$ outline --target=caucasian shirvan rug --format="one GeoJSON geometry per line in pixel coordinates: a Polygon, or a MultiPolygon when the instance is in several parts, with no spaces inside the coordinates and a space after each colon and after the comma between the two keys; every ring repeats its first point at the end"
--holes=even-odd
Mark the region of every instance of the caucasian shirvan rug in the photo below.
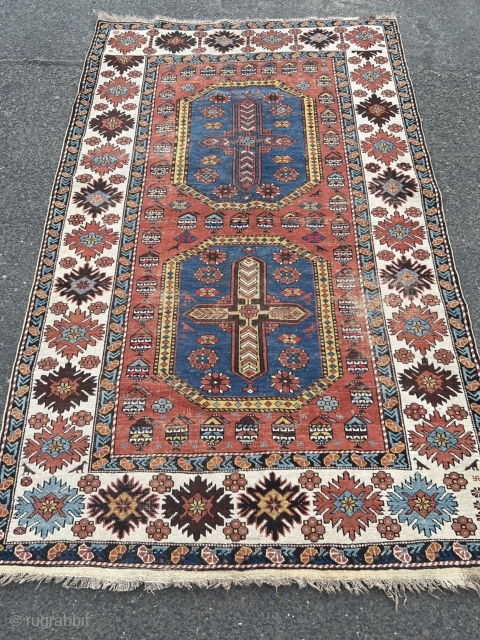
{"type": "Polygon", "coordinates": [[[57,175],[28,314],[15,368],[2,441],[0,487],[0,575],[4,582],[54,578],[68,584],[125,589],[144,585],[310,584],[322,589],[379,587],[395,595],[410,588],[478,586],[480,578],[480,471],[479,466],[480,389],[478,361],[443,222],[441,202],[425,146],[395,19],[387,18],[189,23],[166,19],[148,21],[101,16],[88,54],[57,175]]]}

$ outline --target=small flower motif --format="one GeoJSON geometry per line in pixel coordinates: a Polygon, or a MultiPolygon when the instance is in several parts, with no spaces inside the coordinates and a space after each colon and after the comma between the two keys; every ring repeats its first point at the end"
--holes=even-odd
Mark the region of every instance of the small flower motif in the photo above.
{"type": "Polygon", "coordinates": [[[102,302],[94,302],[89,305],[89,311],[95,315],[98,315],[105,312],[108,308],[108,305],[102,302]]]}
{"type": "Polygon", "coordinates": [[[273,258],[277,264],[288,265],[294,264],[298,259],[298,255],[293,252],[290,249],[284,248],[280,250],[273,253],[273,258]]]}
{"type": "Polygon", "coordinates": [[[31,485],[33,481],[32,480],[29,476],[26,476],[22,478],[20,482],[21,486],[27,487],[31,485]]]}
{"type": "Polygon", "coordinates": [[[365,165],[365,169],[373,173],[378,172],[381,168],[381,166],[375,163],[369,163],[365,165]]]}
{"type": "Polygon", "coordinates": [[[82,540],[92,535],[96,529],[94,523],[87,518],[83,518],[80,520],[75,522],[71,529],[75,537],[82,539],[82,540]]]}
{"type": "Polygon", "coordinates": [[[99,257],[95,262],[95,263],[98,267],[105,268],[111,266],[114,262],[114,260],[110,257],[105,257],[107,256],[103,257],[99,257]]]}
{"type": "Polygon", "coordinates": [[[50,357],[46,357],[38,362],[37,365],[39,368],[45,371],[48,371],[58,366],[59,362],[55,359],[50,357]]]}
{"type": "Polygon", "coordinates": [[[386,296],[385,296],[384,300],[387,305],[391,307],[399,307],[403,302],[403,298],[396,294],[391,293],[386,296]]]}
{"type": "Polygon", "coordinates": [[[117,144],[122,145],[127,145],[131,143],[132,141],[132,139],[126,136],[123,136],[117,139],[117,144]]]}
{"type": "Polygon", "coordinates": [[[374,486],[379,489],[384,490],[390,489],[393,485],[394,481],[391,475],[382,470],[375,473],[372,477],[371,481],[374,486]]]}
{"type": "Polygon", "coordinates": [[[388,60],[386,57],[382,56],[377,56],[375,59],[376,64],[382,65],[380,64],[385,64],[389,61],[388,60]]]}
{"type": "Polygon", "coordinates": [[[301,474],[298,480],[302,487],[307,490],[312,491],[320,486],[321,479],[317,473],[310,469],[301,474]]]}
{"type": "Polygon", "coordinates": [[[327,413],[337,410],[339,406],[339,402],[336,398],[329,395],[325,395],[317,401],[317,406],[323,411],[327,413]]]}
{"type": "Polygon", "coordinates": [[[383,217],[388,214],[388,210],[386,208],[382,207],[375,207],[371,212],[373,216],[382,218],[383,217]]]}
{"type": "Polygon", "coordinates": [[[106,224],[111,225],[116,223],[120,220],[120,216],[116,214],[110,213],[111,214],[106,214],[102,219],[103,223],[106,224]]]}
{"type": "Polygon", "coordinates": [[[281,182],[291,182],[296,180],[299,174],[296,170],[290,167],[282,167],[276,171],[275,170],[274,177],[281,182]]]}
{"type": "Polygon", "coordinates": [[[199,257],[202,263],[212,266],[218,265],[223,263],[227,257],[225,252],[214,249],[209,249],[202,252],[199,257]]]}
{"type": "Polygon", "coordinates": [[[224,487],[229,491],[236,493],[239,491],[244,490],[247,484],[244,473],[243,475],[237,472],[233,472],[224,479],[223,483],[224,487]]]}
{"type": "MultiPolygon", "coordinates": [[[[480,487],[476,487],[471,490],[472,497],[480,498],[480,487]]],[[[451,474],[450,475],[451,477],[451,474]]]]}
{"type": "Polygon", "coordinates": [[[348,60],[350,64],[355,65],[360,64],[362,60],[361,59],[360,57],[356,56],[351,56],[348,60]]]}
{"type": "Polygon", "coordinates": [[[72,268],[77,264],[77,260],[75,258],[71,257],[66,257],[62,259],[61,259],[59,263],[61,267],[66,268],[64,269],[72,268]]]}
{"type": "Polygon", "coordinates": [[[87,139],[85,139],[85,143],[91,146],[94,146],[100,143],[101,141],[101,139],[97,137],[91,137],[87,139]]]}
{"type": "Polygon", "coordinates": [[[215,104],[226,104],[230,102],[232,97],[225,93],[217,92],[218,93],[213,93],[210,97],[210,101],[215,104]]]}
{"type": "Polygon", "coordinates": [[[217,394],[222,394],[229,390],[231,386],[230,382],[230,378],[226,374],[218,372],[212,372],[205,375],[200,381],[200,385],[203,391],[210,393],[217,394]]]}
{"type": "Polygon", "coordinates": [[[377,526],[377,530],[380,534],[383,539],[392,540],[399,536],[401,531],[401,526],[396,519],[386,516],[385,518],[380,520],[377,526]]]}
{"type": "Polygon", "coordinates": [[[225,114],[225,110],[220,106],[207,106],[202,110],[202,114],[204,117],[211,118],[220,118],[225,114]]]}
{"type": "Polygon", "coordinates": [[[227,539],[233,542],[238,542],[245,539],[248,534],[248,528],[245,522],[242,522],[238,519],[234,519],[223,528],[223,533],[227,539]]]}
{"type": "MultiPolygon", "coordinates": [[[[367,92],[361,89],[358,89],[352,92],[355,97],[361,98],[365,97],[368,95],[367,92]]],[[[359,61],[360,63],[360,58],[359,61]]],[[[355,64],[357,64],[356,62],[355,64]]]]}
{"type": "Polygon", "coordinates": [[[412,256],[416,259],[421,260],[425,260],[429,258],[430,254],[428,251],[421,249],[416,249],[412,254],[412,256]]]}
{"type": "Polygon", "coordinates": [[[307,365],[309,361],[309,357],[307,353],[302,349],[298,347],[288,347],[279,354],[278,359],[281,365],[285,367],[288,367],[294,370],[303,368],[307,365]]]}
{"type": "Polygon", "coordinates": [[[439,304],[441,300],[437,297],[431,294],[426,294],[421,298],[421,302],[429,306],[435,306],[439,304]]]}
{"type": "MultiPolygon", "coordinates": [[[[393,133],[398,133],[402,131],[402,126],[398,124],[394,123],[388,126],[388,129],[393,133]]],[[[387,95],[385,91],[381,93],[386,96],[387,95]]],[[[388,96],[391,97],[393,96],[388,96]]]]}
{"type": "Polygon", "coordinates": [[[446,412],[448,416],[452,419],[458,420],[459,421],[468,417],[468,412],[462,407],[457,404],[455,404],[450,407],[446,412]]]}
{"type": "Polygon", "coordinates": [[[283,101],[283,97],[284,96],[279,93],[275,92],[271,92],[269,93],[264,95],[263,97],[263,101],[267,103],[274,104],[283,101]]]}
{"type": "Polygon", "coordinates": [[[69,308],[67,304],[63,302],[57,302],[50,306],[50,312],[54,314],[55,315],[63,315],[68,309],[69,308]]]}
{"type": "Polygon", "coordinates": [[[366,133],[370,133],[374,129],[371,125],[367,124],[362,124],[358,127],[361,132],[366,133]]]}
{"type": "Polygon", "coordinates": [[[272,381],[272,387],[276,390],[286,394],[295,392],[299,390],[300,386],[300,379],[294,374],[286,370],[282,370],[284,371],[279,371],[271,377],[272,381]]]}
{"type": "Polygon", "coordinates": [[[314,517],[311,517],[306,520],[304,520],[301,529],[302,535],[303,533],[305,539],[311,541],[309,542],[315,543],[324,538],[325,528],[321,521],[314,517]]]}
{"type": "MultiPolygon", "coordinates": [[[[458,492],[466,488],[468,482],[465,478],[464,475],[457,472],[452,472],[445,475],[443,482],[446,487],[454,491],[454,492],[458,492]]],[[[479,492],[479,498],[480,496],[480,490],[479,492]]],[[[473,494],[474,489],[471,493],[473,494]]]]}
{"type": "MultiPolygon", "coordinates": [[[[80,182],[81,183],[87,183],[94,178],[93,177],[91,174],[81,174],[76,177],[76,181],[80,182]]],[[[104,108],[107,108],[107,105],[105,105],[104,108]]]]}
{"type": "Polygon", "coordinates": [[[415,356],[413,352],[405,348],[401,348],[394,353],[394,356],[396,360],[404,364],[408,364],[414,360],[415,356]]]}
{"type": "Polygon", "coordinates": [[[404,410],[405,415],[409,418],[415,421],[422,419],[427,414],[427,410],[421,406],[416,403],[412,403],[411,405],[407,406],[404,410]]]}
{"type": "Polygon", "coordinates": [[[381,250],[377,255],[378,258],[382,260],[389,261],[394,259],[395,258],[395,254],[391,251],[387,250],[381,250]]]}
{"type": "Polygon", "coordinates": [[[305,91],[309,89],[311,85],[307,82],[303,80],[298,83],[297,82],[296,88],[301,90],[305,90],[305,91]]]}
{"type": "Polygon", "coordinates": [[[281,282],[283,284],[291,284],[299,281],[302,275],[300,271],[296,268],[288,266],[284,266],[277,269],[273,272],[273,276],[277,282],[281,282]]]}
{"type": "Polygon", "coordinates": [[[103,111],[107,109],[108,108],[108,104],[106,103],[101,103],[103,102],[95,104],[93,108],[98,111],[103,111]]]}
{"type": "Polygon", "coordinates": [[[161,397],[156,400],[152,405],[152,410],[161,414],[165,414],[170,411],[173,407],[173,403],[166,398],[161,397]]]}
{"type": "Polygon", "coordinates": [[[77,485],[80,490],[86,494],[90,494],[97,491],[97,489],[101,486],[101,482],[99,479],[99,477],[92,474],[88,474],[81,477],[77,485]]]}
{"type": "Polygon", "coordinates": [[[83,427],[91,423],[93,417],[91,413],[84,410],[77,411],[79,412],[74,412],[70,418],[70,421],[74,424],[79,427],[83,427]]]}
{"type": "Polygon", "coordinates": [[[195,172],[194,176],[197,181],[203,183],[208,184],[216,181],[219,176],[218,172],[216,170],[207,168],[202,168],[195,172]]]}
{"type": "Polygon", "coordinates": [[[223,184],[225,185],[220,185],[213,190],[213,194],[219,198],[228,199],[234,198],[238,193],[237,188],[227,184],[223,184]]]}
{"type": "Polygon", "coordinates": [[[416,207],[410,207],[405,210],[405,213],[411,217],[420,217],[422,214],[421,210],[416,207]]]}
{"type": "Polygon", "coordinates": [[[69,217],[68,220],[73,226],[77,226],[81,224],[85,221],[85,216],[84,216],[80,214],[76,214],[69,217]]]}
{"type": "Polygon", "coordinates": [[[40,429],[46,426],[50,421],[47,415],[43,413],[39,412],[32,416],[29,420],[29,425],[35,429],[40,429]]]}
{"type": "Polygon", "coordinates": [[[223,276],[222,271],[218,269],[211,266],[205,266],[197,269],[194,274],[197,279],[203,283],[208,284],[212,284],[217,282],[221,280],[223,276]]]}
{"type": "Polygon", "coordinates": [[[90,370],[96,367],[100,364],[100,360],[97,356],[89,355],[90,356],[85,356],[81,358],[79,362],[79,366],[84,369],[90,370]]]}
{"type": "Polygon", "coordinates": [[[169,493],[173,487],[174,483],[171,476],[167,475],[164,473],[160,473],[157,475],[153,476],[149,483],[149,485],[153,491],[162,494],[169,493]]]}
{"type": "Polygon", "coordinates": [[[149,525],[145,528],[149,538],[153,538],[155,541],[160,541],[167,538],[171,534],[171,529],[162,519],[158,519],[154,521],[150,521],[149,525]]]}
{"type": "Polygon", "coordinates": [[[465,516],[459,516],[458,518],[454,518],[451,526],[456,535],[465,538],[467,538],[475,534],[477,527],[474,523],[472,519],[465,516]]]}
{"type": "Polygon", "coordinates": [[[391,98],[395,96],[395,92],[389,89],[386,89],[382,91],[382,95],[383,95],[388,98],[391,98]]]}
{"type": "Polygon", "coordinates": [[[256,189],[256,191],[262,198],[267,199],[273,199],[281,193],[279,188],[275,185],[270,183],[265,183],[256,189]]]}
{"type": "Polygon", "coordinates": [[[446,349],[443,348],[438,350],[434,352],[434,358],[439,362],[443,364],[447,365],[453,362],[455,358],[452,352],[446,349]]]}
{"type": "Polygon", "coordinates": [[[285,104],[275,104],[277,105],[272,105],[269,110],[275,116],[283,117],[288,116],[292,113],[293,109],[289,105],[285,104]]]}
{"type": "MultiPolygon", "coordinates": [[[[110,183],[115,184],[120,184],[126,181],[126,177],[120,174],[113,174],[109,179],[110,183]]],[[[126,109],[129,105],[125,105],[124,108],[126,109]]],[[[133,108],[136,108],[135,104],[133,108]]]]}
{"type": "Polygon", "coordinates": [[[397,164],[397,166],[398,168],[403,171],[408,171],[412,169],[411,163],[401,162],[397,164]]]}

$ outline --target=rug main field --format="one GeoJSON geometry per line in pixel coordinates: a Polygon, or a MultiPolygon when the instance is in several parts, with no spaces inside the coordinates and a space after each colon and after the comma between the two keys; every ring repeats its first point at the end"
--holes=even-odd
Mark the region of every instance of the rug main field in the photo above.
{"type": "Polygon", "coordinates": [[[395,19],[295,21],[194,23],[99,20],[86,63],[57,176],[29,312],[15,368],[3,434],[0,476],[0,575],[6,580],[56,576],[92,584],[216,584],[254,581],[352,585],[370,580],[388,587],[398,584],[474,585],[480,554],[480,473],[479,464],[480,392],[478,361],[442,218],[440,198],[425,147],[395,19]]]}

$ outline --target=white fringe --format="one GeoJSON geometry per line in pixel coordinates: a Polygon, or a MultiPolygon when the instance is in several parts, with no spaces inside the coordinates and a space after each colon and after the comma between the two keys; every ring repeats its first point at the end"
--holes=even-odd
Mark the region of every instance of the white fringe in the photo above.
{"type": "Polygon", "coordinates": [[[257,585],[312,587],[321,592],[334,593],[343,588],[352,593],[361,594],[374,587],[380,590],[395,601],[396,605],[410,592],[417,593],[424,591],[431,593],[438,590],[474,589],[480,596],[480,568],[459,567],[423,569],[361,570],[349,569],[319,571],[303,569],[286,569],[206,570],[150,569],[67,567],[28,567],[17,566],[0,568],[0,586],[16,583],[52,581],[68,588],[108,589],[114,591],[129,591],[143,586],[148,592],[171,587],[191,588],[196,587],[210,588],[257,585]]]}
{"type": "Polygon", "coordinates": [[[388,14],[370,15],[351,17],[325,17],[321,18],[314,16],[295,18],[296,17],[282,18],[261,18],[257,17],[233,18],[225,18],[221,20],[206,20],[201,18],[193,19],[174,18],[163,16],[157,16],[149,18],[131,15],[123,16],[102,11],[95,11],[93,12],[97,17],[98,21],[102,21],[116,23],[129,22],[137,22],[149,24],[159,21],[180,24],[194,24],[217,25],[226,22],[230,22],[234,24],[245,22],[284,22],[313,20],[328,21],[346,21],[369,20],[396,20],[396,13],[388,14]]]}

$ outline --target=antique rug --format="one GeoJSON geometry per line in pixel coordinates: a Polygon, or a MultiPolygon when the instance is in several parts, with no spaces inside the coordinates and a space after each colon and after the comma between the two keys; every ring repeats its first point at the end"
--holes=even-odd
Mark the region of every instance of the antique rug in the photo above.
{"type": "Polygon", "coordinates": [[[57,579],[69,584],[124,589],[145,585],[309,584],[326,589],[378,586],[395,595],[406,589],[477,586],[480,580],[480,472],[479,467],[480,389],[478,361],[443,222],[440,198],[425,146],[395,19],[387,18],[197,23],[100,16],[85,66],[59,166],[29,311],[17,359],[3,434],[0,483],[1,580],[57,579]]]}

